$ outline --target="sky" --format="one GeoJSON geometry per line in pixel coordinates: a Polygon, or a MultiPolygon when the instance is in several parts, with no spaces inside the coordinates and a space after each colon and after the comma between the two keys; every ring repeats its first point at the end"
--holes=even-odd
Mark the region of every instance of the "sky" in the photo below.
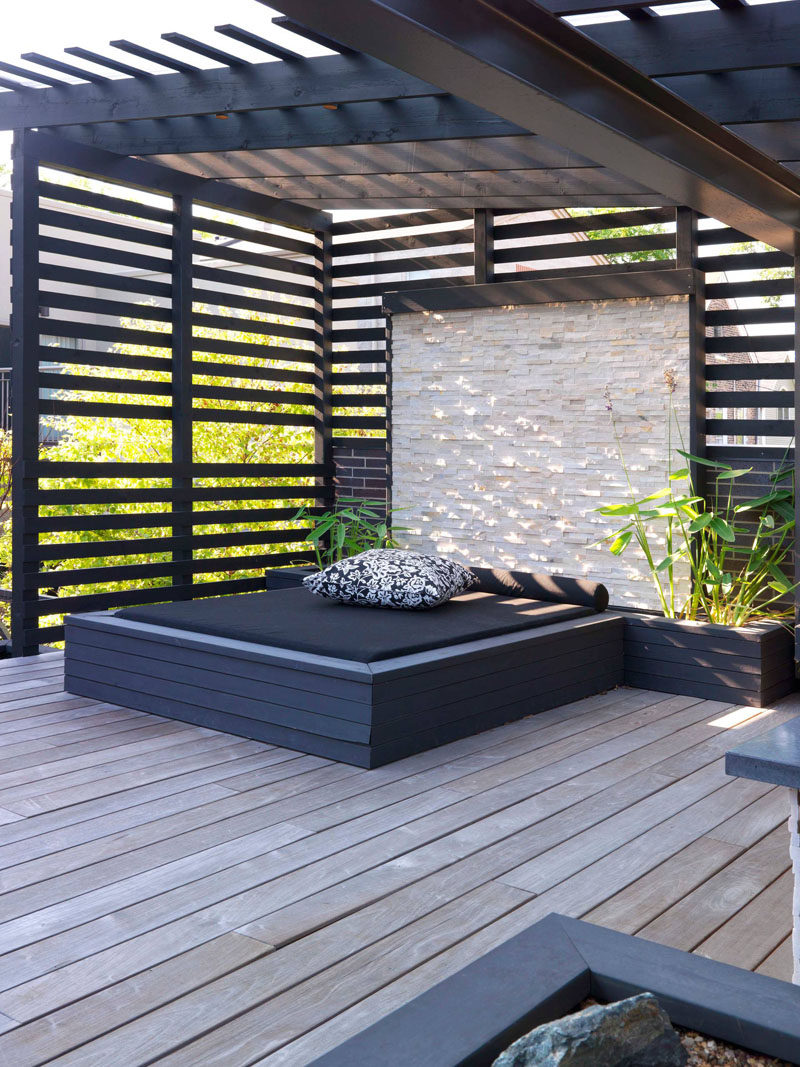
{"type": "MultiPolygon", "coordinates": [[[[110,40],[125,38],[139,44],[173,54],[199,66],[212,66],[210,62],[160,40],[161,33],[176,31],[218,44],[222,48],[262,62],[268,58],[213,32],[214,25],[229,23],[249,29],[279,43],[310,54],[325,51],[314,46],[303,47],[298,38],[270,25],[271,18],[279,13],[255,0],[136,0],[132,4],[111,0],[5,0],[2,35],[0,39],[0,60],[36,69],[34,65],[19,61],[23,53],[34,51],[49,57],[79,64],[83,62],[62,53],[65,47],[80,46],[144,66],[140,61],[108,46],[110,40]]],[[[11,137],[0,130],[0,162],[8,158],[11,137]]]]}

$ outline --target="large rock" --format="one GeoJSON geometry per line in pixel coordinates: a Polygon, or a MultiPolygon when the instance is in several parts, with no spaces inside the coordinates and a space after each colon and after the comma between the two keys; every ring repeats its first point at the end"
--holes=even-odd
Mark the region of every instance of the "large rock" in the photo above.
{"type": "Polygon", "coordinates": [[[645,993],[605,1006],[595,1006],[540,1026],[518,1040],[495,1060],[493,1067],[685,1067],[688,1057],[668,1017],[652,994],[645,993]]]}

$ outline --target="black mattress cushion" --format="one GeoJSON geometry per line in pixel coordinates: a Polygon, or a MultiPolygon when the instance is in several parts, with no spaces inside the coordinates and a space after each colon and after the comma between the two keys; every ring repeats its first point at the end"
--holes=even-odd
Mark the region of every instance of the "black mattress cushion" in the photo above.
{"type": "Polygon", "coordinates": [[[595,614],[591,608],[512,598],[486,593],[466,593],[429,612],[402,612],[338,604],[316,597],[301,587],[126,609],[114,613],[121,618],[172,628],[358,662],[371,662],[524,630],[595,614]]]}

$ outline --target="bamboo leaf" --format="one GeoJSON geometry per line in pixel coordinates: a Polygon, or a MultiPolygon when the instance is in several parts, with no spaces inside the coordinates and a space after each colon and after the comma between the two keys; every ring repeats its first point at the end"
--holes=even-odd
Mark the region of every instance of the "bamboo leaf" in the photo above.
{"type": "Polygon", "coordinates": [[[717,480],[728,479],[735,479],[751,472],[752,468],[736,469],[732,469],[724,471],[717,476],[717,480]]]}
{"type": "Polygon", "coordinates": [[[632,537],[632,531],[627,531],[617,536],[609,547],[612,554],[616,556],[620,556],[628,546],[632,537]]]}
{"type": "Polygon", "coordinates": [[[732,469],[730,465],[722,462],[715,462],[702,457],[699,457],[683,450],[677,449],[678,454],[679,454],[689,461],[709,468],[729,470],[732,469]]]}
{"type": "Polygon", "coordinates": [[[689,526],[689,533],[695,533],[705,528],[713,520],[713,514],[709,512],[702,512],[689,526]]]}
{"type": "Polygon", "coordinates": [[[735,535],[733,530],[726,520],[719,516],[714,516],[708,524],[709,528],[725,541],[731,543],[735,542],[735,535]]]}

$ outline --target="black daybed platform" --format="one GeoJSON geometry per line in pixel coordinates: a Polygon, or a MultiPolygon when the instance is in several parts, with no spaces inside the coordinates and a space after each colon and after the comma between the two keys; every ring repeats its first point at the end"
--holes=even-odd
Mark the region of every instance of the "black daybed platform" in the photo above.
{"type": "Polygon", "coordinates": [[[622,681],[623,619],[602,613],[608,600],[603,586],[517,574],[475,571],[482,576],[478,592],[470,592],[430,612],[410,612],[339,605],[320,599],[301,587],[68,617],[66,627],[66,689],[71,692],[366,767],[374,767],[612,687],[622,681]]]}

